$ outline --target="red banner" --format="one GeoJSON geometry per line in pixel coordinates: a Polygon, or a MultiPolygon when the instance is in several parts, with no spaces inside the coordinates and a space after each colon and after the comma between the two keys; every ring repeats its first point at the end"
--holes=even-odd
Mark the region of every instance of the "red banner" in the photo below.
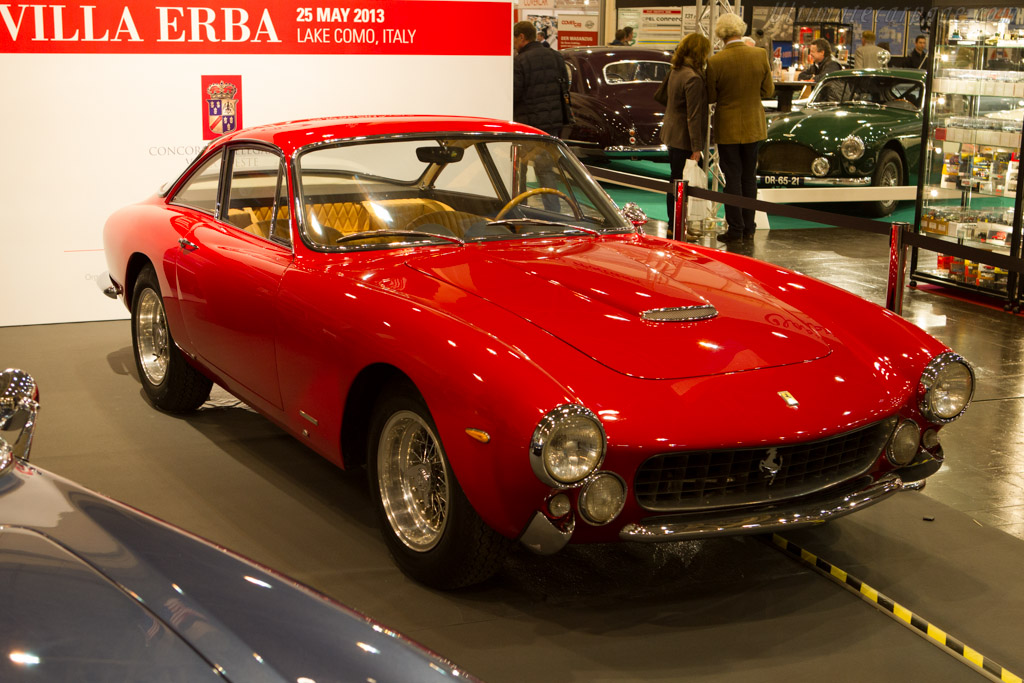
{"type": "Polygon", "coordinates": [[[511,52],[512,3],[465,0],[395,0],[363,1],[325,6],[293,0],[273,0],[237,2],[245,7],[230,7],[202,2],[171,6],[173,2],[129,0],[109,3],[88,4],[24,4],[0,3],[0,53],[126,53],[149,54],[348,54],[508,56],[511,52]]]}

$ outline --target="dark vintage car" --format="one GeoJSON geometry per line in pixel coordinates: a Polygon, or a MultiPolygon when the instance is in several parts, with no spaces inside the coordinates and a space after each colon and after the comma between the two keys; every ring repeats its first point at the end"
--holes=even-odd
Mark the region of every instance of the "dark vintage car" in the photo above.
{"type": "Polygon", "coordinates": [[[595,158],[622,158],[667,160],[667,151],[659,137],[665,107],[654,100],[654,93],[670,69],[671,51],[634,47],[596,47],[592,48],[574,48],[562,50],[570,76],[570,95],[575,123],[562,137],[578,155],[595,158]]]}
{"type": "MultiPolygon", "coordinates": [[[[913,184],[916,180],[922,131],[921,109],[925,94],[924,72],[915,70],[869,69],[836,71],[817,83],[804,109],[773,117],[769,122],[767,140],[760,145],[758,153],[758,172],[761,185],[772,187],[835,186],[895,186],[913,184]]],[[[882,199],[868,204],[868,213],[882,217],[893,212],[898,202],[894,199],[882,199]]]]}
{"type": "Polygon", "coordinates": [[[274,683],[350,681],[451,681],[476,679],[396,633],[268,569],[28,463],[39,403],[34,380],[24,372],[8,369],[0,374],[0,650],[0,681],[45,681],[49,683],[119,681],[160,681],[274,683]]]}
{"type": "Polygon", "coordinates": [[[339,466],[365,472],[385,541],[402,570],[429,585],[447,588],[479,582],[495,572],[513,540],[539,553],[554,553],[569,543],[669,541],[821,523],[919,485],[944,462],[938,431],[965,411],[973,393],[973,371],[962,358],[909,322],[845,291],[757,260],[646,235],[627,220],[564,144],[528,126],[488,119],[421,116],[321,119],[258,127],[223,136],[209,146],[167,191],[116,212],[105,225],[104,240],[112,287],[130,309],[136,363],[146,396],[160,409],[183,412],[203,404],[214,380],[339,466]]]}

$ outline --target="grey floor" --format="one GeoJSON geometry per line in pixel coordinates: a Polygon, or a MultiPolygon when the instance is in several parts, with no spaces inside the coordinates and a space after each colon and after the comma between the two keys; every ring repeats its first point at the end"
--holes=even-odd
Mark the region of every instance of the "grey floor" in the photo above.
{"type": "MultiPolygon", "coordinates": [[[[145,401],[133,366],[128,323],[116,322],[0,328],[0,365],[27,369],[38,379],[44,404],[32,459],[39,465],[194,532],[296,578],[406,634],[489,681],[852,681],[978,681],[981,675],[873,607],[755,536],[653,546],[618,545],[573,547],[549,559],[516,552],[495,579],[477,588],[448,594],[431,591],[409,581],[393,565],[375,526],[363,477],[339,471],[222,391],[194,416],[179,418],[155,412],[145,401]]],[[[942,432],[948,462],[921,493],[907,493],[821,528],[786,535],[789,539],[846,570],[1016,674],[1024,674],[1024,586],[1019,576],[1024,547],[1024,318],[930,293],[908,291],[903,314],[974,362],[979,381],[975,402],[965,417],[942,432]]],[[[752,255],[811,274],[880,303],[884,299],[887,247],[885,238],[832,229],[762,232],[746,250],[752,255]]]]}

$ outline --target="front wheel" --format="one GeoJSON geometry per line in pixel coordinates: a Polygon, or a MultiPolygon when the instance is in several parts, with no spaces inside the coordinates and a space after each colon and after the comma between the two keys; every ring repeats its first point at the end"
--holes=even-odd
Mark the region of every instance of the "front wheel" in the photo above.
{"type": "Polygon", "coordinates": [[[410,577],[426,585],[443,590],[458,588],[481,582],[493,575],[501,564],[511,542],[485,525],[469,503],[451,469],[433,421],[422,398],[411,388],[404,387],[378,404],[371,425],[371,436],[368,457],[368,476],[385,540],[397,564],[410,577]]]}
{"type": "Polygon", "coordinates": [[[133,348],[137,371],[145,393],[155,407],[173,413],[187,413],[195,410],[208,399],[213,383],[186,362],[183,355],[174,342],[167,320],[157,276],[152,267],[146,266],[138,276],[133,292],[131,312],[133,348]]]}
{"type": "MultiPolygon", "coordinates": [[[[901,186],[904,182],[903,165],[898,154],[889,148],[882,151],[879,156],[874,175],[872,179],[872,185],[878,187],[890,187],[901,186]]],[[[894,212],[898,204],[898,200],[892,199],[874,201],[869,206],[870,214],[876,217],[884,217],[894,212]]]]}

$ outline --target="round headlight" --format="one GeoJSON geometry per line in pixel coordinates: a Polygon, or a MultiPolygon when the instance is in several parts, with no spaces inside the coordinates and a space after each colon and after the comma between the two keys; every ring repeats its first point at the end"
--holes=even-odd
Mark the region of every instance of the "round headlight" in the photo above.
{"type": "Polygon", "coordinates": [[[591,411],[579,405],[563,405],[547,413],[542,419],[535,430],[531,443],[531,465],[536,475],[546,484],[557,487],[571,486],[585,479],[600,465],[605,452],[606,438],[600,422],[591,411]]]}
{"type": "Polygon", "coordinates": [[[943,423],[951,421],[963,414],[972,398],[974,386],[974,373],[969,364],[959,355],[951,352],[946,352],[933,359],[924,370],[920,382],[920,397],[919,407],[923,416],[930,421],[943,423]]]}
{"type": "Polygon", "coordinates": [[[893,434],[886,450],[887,457],[891,463],[897,466],[903,466],[910,463],[919,450],[920,438],[920,427],[912,420],[903,420],[893,434]]]}
{"type": "Polygon", "coordinates": [[[579,507],[584,519],[588,522],[595,525],[604,525],[613,520],[621,511],[625,502],[626,486],[620,478],[612,473],[602,472],[593,478],[582,490],[579,497],[579,507]]]}
{"type": "Polygon", "coordinates": [[[850,135],[842,141],[840,148],[841,153],[846,159],[853,160],[859,159],[864,155],[865,147],[863,140],[859,137],[854,135],[850,135]]]}
{"type": "Polygon", "coordinates": [[[811,170],[814,175],[821,177],[828,174],[830,167],[829,161],[827,157],[817,157],[812,161],[811,170]]]}

